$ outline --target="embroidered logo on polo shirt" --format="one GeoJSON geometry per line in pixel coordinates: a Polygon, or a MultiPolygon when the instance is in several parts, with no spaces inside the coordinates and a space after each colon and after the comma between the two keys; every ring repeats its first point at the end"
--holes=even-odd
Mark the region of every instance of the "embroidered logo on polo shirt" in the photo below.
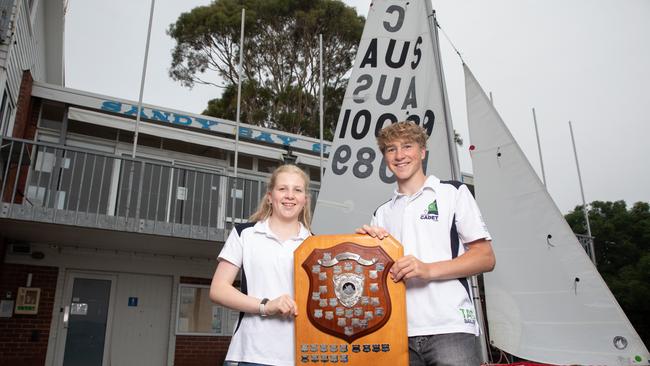
{"type": "Polygon", "coordinates": [[[435,200],[429,204],[427,208],[424,212],[420,217],[420,219],[425,220],[429,220],[438,221],[438,212],[437,201],[435,200]]]}
{"type": "Polygon", "coordinates": [[[474,311],[475,310],[471,309],[462,308],[458,310],[460,311],[464,321],[467,324],[473,324],[473,326],[476,322],[476,317],[474,313],[474,311]]]}

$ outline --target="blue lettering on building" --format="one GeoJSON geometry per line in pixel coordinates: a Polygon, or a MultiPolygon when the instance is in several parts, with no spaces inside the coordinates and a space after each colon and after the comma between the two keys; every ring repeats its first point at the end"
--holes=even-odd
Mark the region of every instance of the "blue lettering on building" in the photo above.
{"type": "Polygon", "coordinates": [[[178,124],[188,126],[192,124],[192,119],[188,116],[176,114],[173,116],[175,117],[173,122],[174,124],[178,124]]]}
{"type": "Polygon", "coordinates": [[[201,118],[194,118],[194,120],[200,123],[203,129],[210,129],[211,126],[214,126],[219,124],[219,122],[215,121],[213,121],[201,118]]]}
{"type": "Polygon", "coordinates": [[[274,142],[271,136],[272,135],[267,132],[261,132],[255,139],[255,140],[268,142],[269,143],[274,143],[274,142]]]}
{"type": "MultiPolygon", "coordinates": [[[[312,152],[316,153],[320,153],[321,149],[321,144],[319,143],[316,143],[312,144],[312,152]]],[[[323,144],[324,147],[323,152],[325,154],[329,153],[328,149],[330,146],[326,144],[323,144]]]]}
{"type": "Polygon", "coordinates": [[[101,109],[104,110],[112,112],[117,112],[117,113],[121,112],[122,103],[113,101],[104,101],[101,106],[101,109]]]}
{"type": "Polygon", "coordinates": [[[242,137],[247,138],[251,138],[252,140],[252,129],[245,127],[240,127],[239,130],[239,136],[242,137]]]}
{"type": "Polygon", "coordinates": [[[283,145],[287,146],[291,146],[293,141],[294,142],[297,141],[297,139],[288,136],[278,135],[277,136],[283,143],[283,145]]]}
{"type": "MultiPolygon", "coordinates": [[[[122,114],[135,116],[137,114],[137,110],[138,110],[137,106],[131,106],[131,109],[125,112],[122,114]]],[[[149,118],[145,113],[144,109],[141,109],[140,113],[140,117],[143,118],[149,118]]]]}
{"type": "MultiPolygon", "coordinates": [[[[205,118],[196,117],[148,108],[142,108],[140,114],[141,118],[151,119],[150,120],[172,124],[187,126],[225,133],[232,133],[228,124],[223,123],[205,118]],[[221,125],[221,127],[215,128],[213,127],[221,125]]],[[[298,147],[306,149],[310,148],[309,142],[293,137],[261,131],[246,127],[239,127],[239,135],[244,138],[286,146],[295,146],[294,142],[298,142],[298,147]]],[[[106,100],[101,103],[100,109],[108,112],[120,114],[126,116],[135,116],[138,110],[137,106],[117,101],[106,100]]],[[[321,143],[311,143],[311,150],[315,153],[319,153],[321,149],[321,143]]],[[[328,153],[330,145],[324,144],[322,148],[324,153],[328,153]]]]}
{"type": "Polygon", "coordinates": [[[171,113],[157,110],[152,110],[152,119],[154,120],[166,122],[170,122],[169,118],[170,114],[171,113]]]}

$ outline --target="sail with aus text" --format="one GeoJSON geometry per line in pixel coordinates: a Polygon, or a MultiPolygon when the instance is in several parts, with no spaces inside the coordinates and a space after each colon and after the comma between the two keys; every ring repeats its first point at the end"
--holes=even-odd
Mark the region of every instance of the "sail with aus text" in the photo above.
{"type": "Polygon", "coordinates": [[[509,353],[525,359],[555,364],[608,365],[649,365],[650,355],[647,349],[578,241],[529,162],[469,69],[464,65],[468,119],[471,142],[474,148],[471,152],[477,201],[491,234],[498,264],[493,272],[484,275],[485,295],[490,336],[493,345],[509,353]]]}
{"type": "Polygon", "coordinates": [[[412,120],[424,127],[429,135],[427,144],[428,156],[425,171],[442,179],[452,178],[454,148],[450,149],[447,111],[439,52],[435,38],[430,1],[400,1],[374,0],[370,7],[353,69],[349,80],[314,215],[314,232],[321,234],[330,234],[353,231],[357,227],[369,222],[374,210],[389,198],[395,188],[395,179],[385,165],[375,139],[378,132],[383,126],[402,120],[412,120]]]}

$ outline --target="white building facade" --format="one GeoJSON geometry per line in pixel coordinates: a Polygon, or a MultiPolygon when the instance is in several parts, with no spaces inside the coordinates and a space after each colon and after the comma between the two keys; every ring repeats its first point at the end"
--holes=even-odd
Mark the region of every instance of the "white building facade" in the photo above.
{"type": "MultiPolygon", "coordinates": [[[[209,302],[208,287],[216,265],[216,257],[233,223],[242,222],[255,210],[271,171],[283,162],[295,162],[313,178],[310,190],[314,203],[319,188],[321,143],[316,139],[243,124],[239,127],[237,178],[234,174],[236,126],[234,122],[146,104],[142,109],[136,158],[131,158],[137,110],[136,102],[65,88],[62,57],[65,2],[49,0],[0,1],[0,5],[9,15],[0,45],[0,92],[2,96],[0,163],[0,364],[45,365],[191,365],[219,364],[223,361],[238,314],[209,302]]],[[[329,143],[323,146],[327,157],[329,143]]]]}

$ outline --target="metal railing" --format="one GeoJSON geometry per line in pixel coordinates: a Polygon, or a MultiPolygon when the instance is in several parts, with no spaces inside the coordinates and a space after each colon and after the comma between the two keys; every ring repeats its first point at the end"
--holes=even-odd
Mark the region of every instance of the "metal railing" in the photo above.
{"type": "Polygon", "coordinates": [[[593,241],[595,237],[581,234],[575,234],[575,235],[579,242],[582,246],[587,254],[595,265],[596,265],[595,257],[595,253],[592,253],[591,248],[593,248],[593,241]]]}
{"type": "MultiPolygon", "coordinates": [[[[175,165],[146,159],[114,155],[66,146],[11,138],[2,138],[0,146],[0,218],[5,218],[163,235],[209,240],[224,240],[227,232],[233,223],[244,222],[255,210],[266,189],[266,178],[235,178],[224,173],[175,165]]],[[[312,202],[316,202],[318,189],[311,187],[312,202]]]]}

